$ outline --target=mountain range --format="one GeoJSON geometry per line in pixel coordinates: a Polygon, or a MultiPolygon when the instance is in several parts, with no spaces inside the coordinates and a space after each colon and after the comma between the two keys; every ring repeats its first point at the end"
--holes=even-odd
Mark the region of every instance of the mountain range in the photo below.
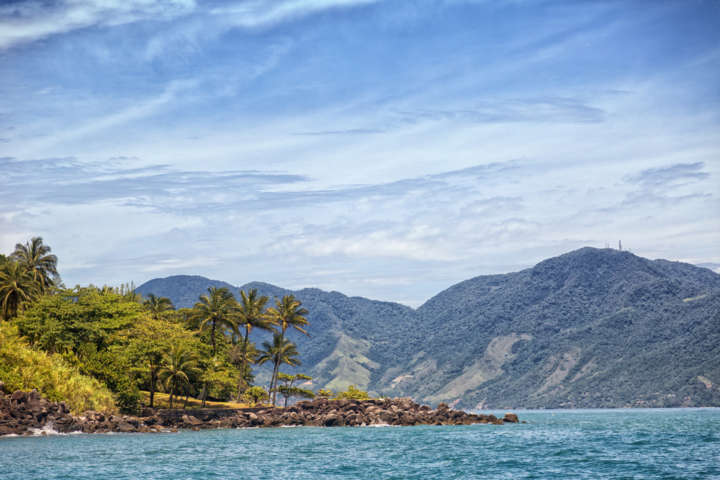
{"type": "Polygon", "coordinates": [[[177,308],[191,307],[210,286],[226,287],[239,297],[239,291],[255,288],[272,299],[292,292],[309,311],[309,337],[291,334],[301,354],[302,366],[296,370],[312,375],[315,388],[345,389],[350,383],[378,395],[411,397],[417,401],[433,404],[444,402],[463,408],[550,408],[720,406],[720,275],[710,270],[685,263],[646,259],[622,250],[585,248],[543,261],[533,267],[514,273],[474,277],[440,292],[418,308],[309,288],[293,291],[257,281],[239,287],[198,276],[181,275],[148,281],[136,290],[143,295],[151,293],[170,298],[177,308]]]}

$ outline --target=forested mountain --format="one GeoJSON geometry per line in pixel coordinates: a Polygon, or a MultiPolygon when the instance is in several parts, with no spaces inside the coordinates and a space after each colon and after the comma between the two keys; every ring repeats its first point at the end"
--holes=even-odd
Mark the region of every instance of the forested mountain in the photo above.
{"type": "MultiPolygon", "coordinates": [[[[310,312],[310,339],[295,335],[303,362],[301,370],[315,376],[317,385],[337,389],[353,384],[383,395],[406,395],[429,403],[453,402],[463,407],[578,407],[720,405],[720,274],[684,263],[646,259],[618,250],[585,248],[542,262],[532,268],[504,275],[481,276],[459,283],[442,292],[417,309],[309,288],[293,292],[310,312]]],[[[138,289],[139,293],[167,296],[179,307],[190,306],[208,287],[229,285],[199,277],[178,276],[149,281],[138,289]]],[[[255,288],[272,298],[290,292],[268,284],[252,283],[239,288],[255,288]]]]}

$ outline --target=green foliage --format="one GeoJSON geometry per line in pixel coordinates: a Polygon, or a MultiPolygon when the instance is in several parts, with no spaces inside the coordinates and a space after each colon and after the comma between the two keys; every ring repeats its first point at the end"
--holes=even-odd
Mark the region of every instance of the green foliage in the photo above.
{"type": "Polygon", "coordinates": [[[57,257],[51,253],[51,247],[44,245],[41,237],[35,237],[23,244],[16,244],[15,249],[10,258],[18,263],[31,277],[41,293],[46,293],[59,283],[59,275],[57,271],[57,257]]]}
{"type": "Polygon", "coordinates": [[[267,391],[263,388],[259,386],[252,386],[245,390],[244,394],[243,394],[248,403],[253,406],[265,400],[269,399],[269,395],[267,391]]]}
{"type": "Polygon", "coordinates": [[[27,338],[33,347],[52,353],[61,353],[65,359],[84,373],[100,380],[117,395],[118,405],[123,411],[136,411],[141,397],[133,372],[133,363],[119,333],[139,323],[145,318],[141,306],[125,293],[115,291],[111,289],[77,288],[70,290],[64,290],[52,295],[45,295],[30,305],[15,321],[21,334],[27,338]]]}
{"type": "Polygon", "coordinates": [[[202,353],[203,349],[197,337],[178,323],[161,318],[156,318],[146,315],[141,317],[130,327],[119,334],[117,338],[118,346],[116,351],[118,355],[125,355],[131,366],[131,370],[138,380],[138,382],[150,392],[150,407],[154,406],[154,396],[158,386],[158,373],[162,365],[163,359],[171,349],[173,345],[182,345],[188,350],[202,353]]]}
{"type": "Polygon", "coordinates": [[[296,299],[293,295],[284,295],[281,300],[276,300],[276,306],[267,309],[267,314],[274,324],[280,325],[283,337],[287,329],[291,327],[304,334],[308,334],[303,327],[309,323],[305,316],[309,313],[307,309],[301,307],[301,302],[296,299]]]}
{"type": "Polygon", "coordinates": [[[242,327],[244,331],[244,337],[241,343],[240,351],[234,352],[234,357],[239,359],[239,367],[241,373],[238,380],[238,399],[244,386],[247,386],[253,378],[249,364],[253,362],[255,357],[254,346],[249,339],[250,334],[254,328],[270,331],[274,330],[274,320],[264,311],[268,300],[268,296],[258,296],[257,289],[252,289],[248,292],[240,291],[241,300],[236,310],[236,315],[238,327],[242,327]]]}
{"type": "Polygon", "coordinates": [[[77,368],[70,365],[59,355],[54,355],[33,349],[18,335],[17,327],[8,324],[0,325],[0,377],[9,391],[38,389],[43,396],[53,401],[64,401],[75,414],[90,410],[106,411],[111,412],[116,410],[112,393],[96,379],[81,374],[77,368]]]}
{"type": "Polygon", "coordinates": [[[335,399],[366,400],[370,398],[369,394],[367,392],[360,390],[354,385],[350,385],[345,392],[340,392],[336,395],[335,399]]]}
{"type": "Polygon", "coordinates": [[[164,312],[174,310],[172,303],[168,298],[155,296],[154,294],[149,294],[147,299],[143,301],[143,305],[145,308],[151,315],[156,320],[160,318],[164,312]]]}
{"type": "Polygon", "coordinates": [[[40,286],[33,278],[32,274],[22,265],[18,261],[10,260],[6,260],[0,267],[0,315],[3,319],[8,320],[14,318],[23,307],[27,303],[36,298],[41,292],[40,286]]]}
{"type": "Polygon", "coordinates": [[[89,348],[95,351],[102,351],[108,348],[113,334],[134,324],[141,315],[142,307],[134,301],[129,301],[122,295],[109,291],[102,291],[92,287],[86,288],[77,287],[71,290],[64,290],[54,295],[43,296],[31,305],[17,318],[16,322],[22,335],[28,338],[32,345],[52,353],[59,352],[71,352],[78,355],[89,348]]]}
{"type": "Polygon", "coordinates": [[[212,356],[217,355],[217,333],[223,333],[223,329],[230,329],[237,332],[237,326],[236,313],[237,303],[231,292],[225,288],[216,288],[212,287],[208,289],[208,294],[200,296],[199,300],[193,308],[193,317],[198,320],[198,325],[201,330],[209,330],[212,349],[212,356]]]}
{"type": "Polygon", "coordinates": [[[220,399],[228,399],[233,397],[236,389],[239,372],[225,360],[218,357],[214,357],[203,362],[204,367],[199,379],[207,388],[207,396],[220,399]]]}
{"type": "Polygon", "coordinates": [[[295,344],[284,338],[280,332],[273,335],[273,343],[263,342],[263,350],[260,351],[256,361],[260,365],[271,361],[273,368],[273,373],[271,379],[271,386],[270,391],[273,395],[272,402],[274,406],[275,403],[278,377],[280,365],[285,364],[292,366],[300,365],[299,354],[295,344]]]}
{"type": "Polygon", "coordinates": [[[317,392],[316,396],[322,398],[330,398],[334,396],[335,395],[333,391],[331,390],[321,389],[317,392]]]}
{"type": "Polygon", "coordinates": [[[170,394],[170,407],[173,408],[173,400],[175,394],[183,391],[190,386],[192,377],[200,374],[196,355],[181,344],[175,344],[168,353],[164,355],[161,366],[158,373],[158,377],[165,387],[165,391],[170,394]]]}
{"type": "Polygon", "coordinates": [[[289,399],[293,397],[314,398],[315,394],[310,390],[301,388],[295,385],[295,382],[300,381],[304,381],[308,382],[312,380],[312,377],[304,374],[289,375],[281,372],[277,376],[278,382],[280,383],[276,390],[284,397],[284,406],[287,407],[289,399]]]}

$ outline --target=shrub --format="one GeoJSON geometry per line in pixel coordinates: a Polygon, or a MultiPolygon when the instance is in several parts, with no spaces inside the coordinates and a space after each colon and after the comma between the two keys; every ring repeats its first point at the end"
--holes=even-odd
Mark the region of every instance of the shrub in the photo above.
{"type": "Polygon", "coordinates": [[[338,393],[335,398],[338,399],[366,400],[370,398],[369,394],[367,392],[360,390],[354,385],[350,385],[347,390],[348,391],[338,393]]]}
{"type": "Polygon", "coordinates": [[[113,412],[117,409],[112,394],[99,380],[80,374],[77,368],[71,366],[58,355],[50,354],[32,349],[26,342],[19,337],[16,326],[6,324],[0,326],[0,377],[9,391],[20,390],[28,391],[35,388],[47,399],[53,401],[64,401],[74,414],[89,410],[113,412]]]}
{"type": "Polygon", "coordinates": [[[245,398],[250,405],[254,406],[258,403],[269,398],[268,392],[263,388],[259,386],[252,386],[245,390],[244,394],[245,398]]]}

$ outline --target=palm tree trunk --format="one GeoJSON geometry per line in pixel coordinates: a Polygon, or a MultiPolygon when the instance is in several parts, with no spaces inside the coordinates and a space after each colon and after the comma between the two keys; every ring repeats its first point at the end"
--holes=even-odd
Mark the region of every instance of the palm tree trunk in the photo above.
{"type": "Polygon", "coordinates": [[[279,362],[277,359],[275,362],[272,379],[271,380],[272,405],[275,406],[276,404],[276,397],[277,393],[276,391],[277,385],[277,381],[279,366],[279,362]]]}
{"type": "Polygon", "coordinates": [[[169,399],[169,404],[171,410],[173,407],[173,398],[175,387],[174,382],[173,385],[171,389],[169,399]]]}
{"type": "Polygon", "coordinates": [[[216,353],[215,330],[216,332],[216,323],[214,320],[212,323],[211,335],[212,349],[213,353],[213,357],[215,357],[216,353]]]}
{"type": "Polygon", "coordinates": [[[154,401],[156,386],[157,376],[157,372],[155,368],[151,367],[151,373],[150,371],[151,376],[150,381],[150,396],[149,407],[152,408],[154,407],[154,401]]]}
{"type": "Polygon", "coordinates": [[[206,406],[207,386],[207,382],[203,382],[203,387],[201,395],[202,402],[201,406],[204,408],[206,406]]]}
{"type": "Polygon", "coordinates": [[[186,408],[188,401],[189,394],[186,391],[186,395],[183,406],[183,410],[186,409],[186,408]]]}
{"type": "Polygon", "coordinates": [[[245,386],[245,372],[247,361],[247,347],[249,336],[249,330],[246,325],[246,330],[244,338],[242,357],[241,375],[238,384],[237,402],[239,402],[241,397],[242,391],[242,387],[245,386]]]}

